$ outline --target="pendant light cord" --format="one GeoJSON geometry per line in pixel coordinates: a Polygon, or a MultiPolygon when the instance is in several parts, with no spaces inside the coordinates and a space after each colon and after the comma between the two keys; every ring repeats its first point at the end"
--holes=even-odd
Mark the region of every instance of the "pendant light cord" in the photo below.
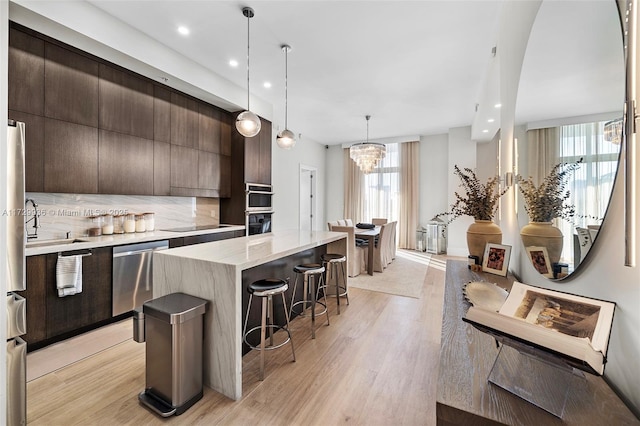
{"type": "Polygon", "coordinates": [[[289,48],[285,47],[284,49],[285,53],[285,130],[288,129],[287,119],[288,117],[288,52],[289,48]]]}
{"type": "Polygon", "coordinates": [[[247,110],[250,111],[250,21],[252,14],[248,13],[247,16],[247,110]]]}

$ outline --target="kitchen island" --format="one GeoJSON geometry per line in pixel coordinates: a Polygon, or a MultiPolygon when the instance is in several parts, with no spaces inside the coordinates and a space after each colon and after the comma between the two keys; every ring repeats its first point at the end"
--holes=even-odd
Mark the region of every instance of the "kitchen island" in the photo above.
{"type": "MultiPolygon", "coordinates": [[[[346,233],[314,231],[285,230],[167,250],[154,254],[153,270],[154,298],[176,292],[183,292],[209,301],[204,319],[203,370],[205,385],[235,400],[242,397],[242,338],[243,314],[246,308],[246,286],[255,279],[275,277],[285,279],[293,276],[292,268],[295,264],[320,261],[320,256],[326,252],[347,254],[346,233]]],[[[290,292],[286,301],[290,302],[290,292]]]]}

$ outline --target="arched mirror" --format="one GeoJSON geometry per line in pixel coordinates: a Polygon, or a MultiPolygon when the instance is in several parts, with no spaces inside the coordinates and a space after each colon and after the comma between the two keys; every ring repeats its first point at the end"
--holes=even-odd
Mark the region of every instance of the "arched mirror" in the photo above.
{"type": "Polygon", "coordinates": [[[582,264],[597,237],[609,203],[619,162],[625,85],[625,70],[622,26],[616,0],[589,2],[543,1],[534,22],[524,57],[517,98],[515,128],[517,173],[522,179],[518,185],[517,215],[526,255],[540,274],[552,279],[564,279],[582,264]],[[568,197],[559,204],[552,201],[556,198],[568,197]]]}

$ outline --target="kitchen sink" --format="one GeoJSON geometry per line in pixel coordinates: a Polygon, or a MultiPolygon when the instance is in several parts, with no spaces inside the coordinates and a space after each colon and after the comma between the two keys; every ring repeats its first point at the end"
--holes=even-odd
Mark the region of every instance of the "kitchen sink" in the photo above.
{"type": "Polygon", "coordinates": [[[47,246],[60,245],[71,244],[81,242],[87,242],[87,240],[71,238],[66,239],[56,239],[36,241],[28,241],[26,244],[26,248],[43,247],[47,246]]]}

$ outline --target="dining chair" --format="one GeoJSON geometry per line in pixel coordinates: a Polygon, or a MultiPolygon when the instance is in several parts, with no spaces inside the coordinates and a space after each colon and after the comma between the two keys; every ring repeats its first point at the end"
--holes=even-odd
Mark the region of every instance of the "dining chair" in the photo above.
{"type": "Polygon", "coordinates": [[[384,218],[372,218],[371,223],[374,225],[380,226],[384,224],[388,223],[388,219],[384,218]]]}
{"type": "Polygon", "coordinates": [[[379,241],[376,246],[375,244],[373,257],[374,261],[373,270],[376,272],[382,272],[386,268],[388,264],[389,254],[388,255],[389,247],[389,241],[391,233],[391,225],[387,223],[382,225],[380,229],[379,241]]]}

